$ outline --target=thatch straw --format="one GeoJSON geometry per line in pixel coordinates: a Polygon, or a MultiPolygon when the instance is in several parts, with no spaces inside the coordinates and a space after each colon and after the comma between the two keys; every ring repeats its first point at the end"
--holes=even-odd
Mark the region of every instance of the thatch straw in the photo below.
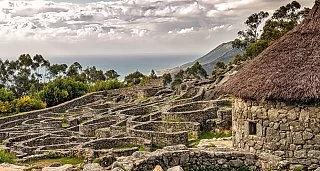
{"type": "Polygon", "coordinates": [[[289,101],[310,102],[320,102],[320,0],[316,0],[315,5],[308,15],[301,24],[281,38],[244,67],[230,79],[227,83],[222,86],[222,91],[229,93],[241,98],[260,100],[289,101]]]}

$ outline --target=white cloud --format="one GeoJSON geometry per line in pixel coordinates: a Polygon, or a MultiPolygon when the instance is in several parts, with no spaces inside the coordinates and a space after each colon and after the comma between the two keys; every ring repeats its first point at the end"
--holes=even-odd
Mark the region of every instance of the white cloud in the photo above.
{"type": "MultiPolygon", "coordinates": [[[[43,0],[0,0],[0,39],[7,42],[0,44],[0,50],[9,54],[13,54],[28,51],[39,51],[58,52],[80,53],[78,48],[87,50],[91,53],[90,48],[84,48],[78,47],[83,45],[94,44],[94,53],[103,53],[107,50],[117,50],[116,46],[126,46],[127,50],[148,51],[169,51],[188,52],[195,49],[199,50],[197,53],[211,49],[215,45],[234,38],[238,30],[243,28],[243,22],[248,15],[263,9],[268,10],[277,8],[279,5],[279,0],[167,0],[118,0],[87,3],[76,3],[58,2],[43,0]],[[27,47],[29,48],[22,47],[10,49],[10,42],[13,48],[15,43],[21,41],[34,42],[27,47]],[[200,46],[197,48],[188,48],[188,46],[200,46]],[[63,43],[64,46],[56,46],[63,43]],[[9,46],[1,46],[6,43],[9,46]]],[[[283,5],[290,1],[284,0],[283,5]]],[[[310,5],[314,0],[308,0],[310,5]]],[[[124,47],[119,50],[123,52],[124,47]]]]}

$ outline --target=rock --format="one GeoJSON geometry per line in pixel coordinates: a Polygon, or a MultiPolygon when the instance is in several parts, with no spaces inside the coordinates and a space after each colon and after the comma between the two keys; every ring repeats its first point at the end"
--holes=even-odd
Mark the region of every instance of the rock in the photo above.
{"type": "Polygon", "coordinates": [[[150,156],[150,153],[149,152],[141,151],[137,151],[135,152],[131,155],[135,158],[137,158],[141,159],[146,158],[150,156]]]}
{"type": "Polygon", "coordinates": [[[102,167],[97,163],[88,163],[90,164],[85,164],[83,168],[83,171],[104,171],[103,167],[102,167]]]}
{"type": "Polygon", "coordinates": [[[163,171],[162,167],[158,165],[154,168],[154,170],[152,171],[163,171]]]}
{"type": "Polygon", "coordinates": [[[174,167],[170,168],[166,171],[184,171],[182,167],[180,166],[176,166],[174,167]]]}
{"type": "Polygon", "coordinates": [[[297,159],[306,158],[307,157],[307,153],[306,150],[297,150],[299,151],[294,151],[294,157],[299,158],[297,159]]]}
{"type": "Polygon", "coordinates": [[[303,133],[303,139],[305,140],[309,140],[313,138],[313,133],[312,133],[305,131],[303,133]]]}
{"type": "Polygon", "coordinates": [[[69,164],[64,165],[59,167],[46,167],[41,170],[43,171],[73,171],[73,165],[69,164]]]}
{"type": "Polygon", "coordinates": [[[62,166],[62,164],[58,162],[56,162],[51,164],[50,163],[49,167],[58,167],[62,166]]]}
{"type": "Polygon", "coordinates": [[[112,169],[117,168],[117,167],[121,168],[121,164],[117,161],[112,164],[112,169]]]}
{"type": "Polygon", "coordinates": [[[320,171],[320,167],[319,167],[314,171],[320,171]]]}
{"type": "Polygon", "coordinates": [[[20,166],[6,163],[2,163],[1,165],[0,163],[0,171],[26,171],[31,170],[31,168],[24,166],[20,166]]]}
{"type": "Polygon", "coordinates": [[[122,168],[118,167],[115,168],[110,171],[124,171],[122,168]]]}
{"type": "Polygon", "coordinates": [[[179,145],[171,146],[164,147],[163,149],[167,151],[173,151],[184,150],[188,150],[187,146],[182,144],[179,145]]]}
{"type": "Polygon", "coordinates": [[[113,164],[116,160],[117,159],[113,156],[109,155],[105,156],[104,156],[100,158],[100,163],[103,167],[107,167],[113,164]]]}

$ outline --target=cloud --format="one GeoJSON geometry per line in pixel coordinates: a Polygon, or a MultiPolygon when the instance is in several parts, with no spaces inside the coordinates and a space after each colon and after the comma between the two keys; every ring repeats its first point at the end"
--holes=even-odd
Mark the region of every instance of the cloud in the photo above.
{"type": "MultiPolygon", "coordinates": [[[[88,53],[93,53],[118,52],[117,46],[122,46],[119,51],[123,52],[124,47],[129,51],[153,51],[184,52],[203,53],[216,45],[225,41],[231,40],[235,37],[238,30],[243,29],[243,23],[246,17],[252,13],[263,9],[269,11],[279,7],[279,0],[160,0],[120,0],[93,2],[88,3],[58,2],[43,0],[0,0],[0,39],[7,42],[0,44],[0,50],[10,54],[28,51],[46,51],[49,53],[57,53],[57,50],[62,53],[79,53],[79,49],[86,49],[88,53]],[[33,42],[27,47],[11,48],[7,48],[11,42],[33,42]],[[90,49],[79,46],[88,46],[88,44],[94,44],[95,48],[90,49]],[[191,46],[195,48],[188,48],[191,46]]],[[[308,0],[303,2],[311,5],[314,0],[308,0]]],[[[283,0],[283,5],[289,2],[289,0],[283,0]]]]}

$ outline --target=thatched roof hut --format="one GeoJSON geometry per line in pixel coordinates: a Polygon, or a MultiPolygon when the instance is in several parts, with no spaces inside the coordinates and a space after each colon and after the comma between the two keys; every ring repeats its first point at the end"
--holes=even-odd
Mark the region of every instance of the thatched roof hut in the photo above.
{"type": "Polygon", "coordinates": [[[259,100],[287,101],[310,102],[320,102],[320,0],[316,0],[315,5],[308,15],[301,24],[274,43],[257,57],[246,65],[227,82],[222,88],[224,92],[229,93],[241,98],[259,100]]]}

